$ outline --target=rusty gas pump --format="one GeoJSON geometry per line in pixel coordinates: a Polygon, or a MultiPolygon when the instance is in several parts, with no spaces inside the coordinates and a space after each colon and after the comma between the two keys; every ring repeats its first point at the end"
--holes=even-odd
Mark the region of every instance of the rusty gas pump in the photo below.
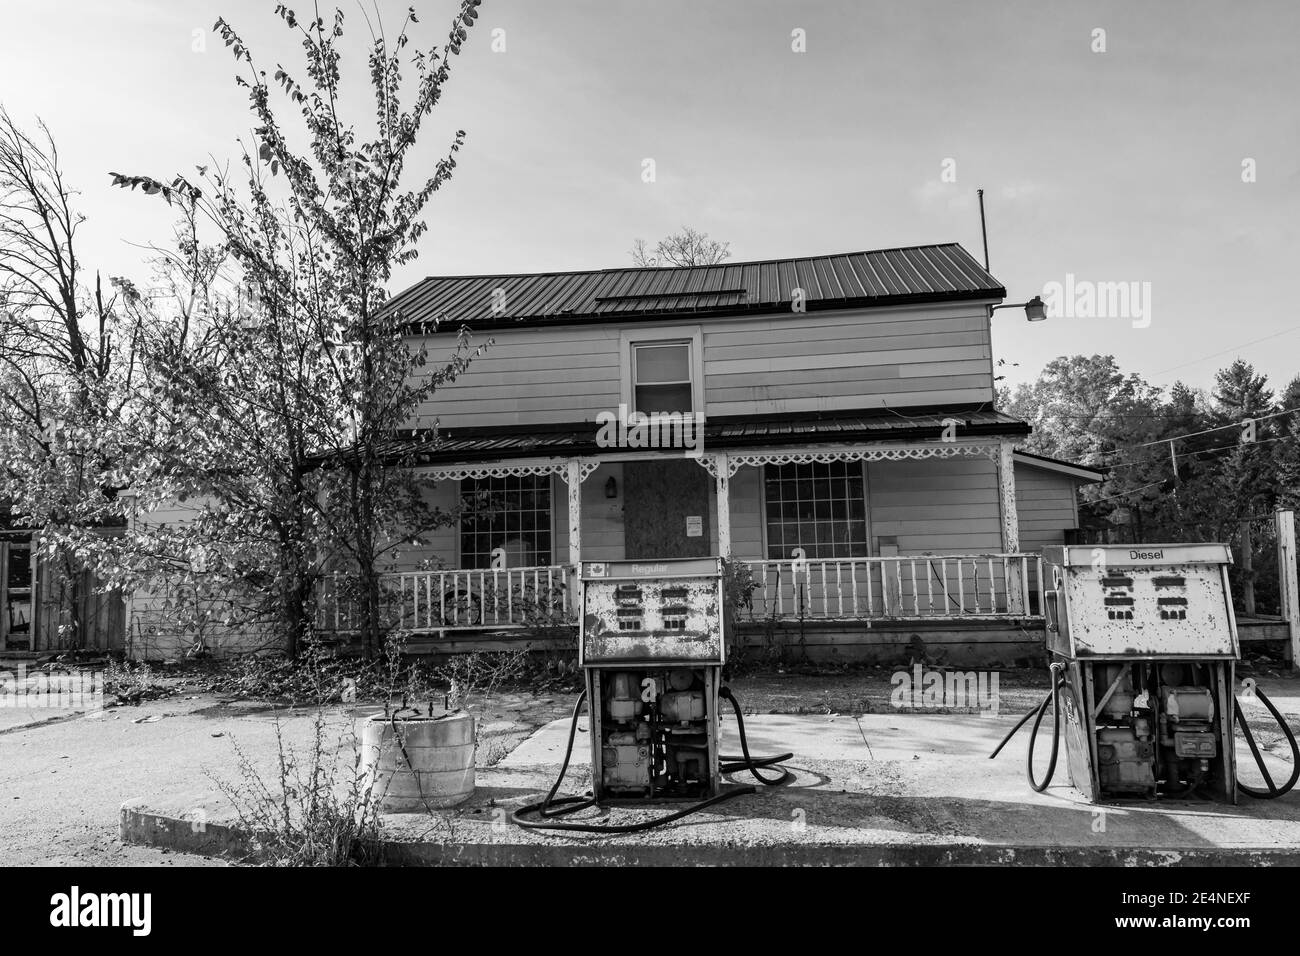
{"type": "Polygon", "coordinates": [[[720,557],[666,561],[587,563],[582,564],[580,666],[584,669],[591,721],[592,776],[595,799],[607,801],[620,798],[701,799],[717,795],[721,782],[718,757],[718,710],[728,624],[720,557]]]}
{"type": "Polygon", "coordinates": [[[1235,697],[1234,670],[1241,653],[1227,576],[1232,554],[1225,544],[1183,544],[1070,546],[1044,550],[1046,642],[1053,688],[1041,705],[1013,728],[992,756],[1033,716],[1027,773],[1032,787],[1041,792],[1050,783],[1063,733],[1071,783],[1093,802],[1128,797],[1201,797],[1236,804],[1238,791],[1259,797],[1277,797],[1291,789],[1300,775],[1300,750],[1286,722],[1261,690],[1255,692],[1281,726],[1293,750],[1292,778],[1280,786],[1272,780],[1235,697]],[[1239,725],[1267,785],[1267,791],[1241,785],[1237,778],[1234,732],[1239,725]],[[1044,780],[1034,776],[1033,749],[1038,730],[1049,708],[1053,711],[1052,753],[1044,780]]]}
{"type": "Polygon", "coordinates": [[[631,832],[666,823],[719,802],[755,791],[753,786],[724,786],[724,774],[744,770],[764,785],[779,785],[793,778],[785,769],[770,777],[762,771],[791,758],[792,754],[755,758],[748,753],[741,706],[722,681],[731,624],[725,584],[725,561],[717,557],[644,561],[582,562],[579,571],[579,664],[584,673],[585,690],[575,706],[565,760],[555,784],[544,801],[516,810],[511,818],[522,826],[545,829],[631,832]],[[686,801],[687,807],[645,823],[615,826],[553,820],[593,805],[686,801]],[[584,705],[590,718],[591,797],[554,797],[568,767],[580,714],[584,705]],[[735,715],[743,754],[733,757],[719,754],[719,710],[725,700],[735,715]]]}

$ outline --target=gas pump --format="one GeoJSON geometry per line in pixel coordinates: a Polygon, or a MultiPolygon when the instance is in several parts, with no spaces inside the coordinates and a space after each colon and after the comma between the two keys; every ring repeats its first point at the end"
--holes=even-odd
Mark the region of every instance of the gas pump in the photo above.
{"type": "Polygon", "coordinates": [[[624,798],[705,799],[719,793],[718,728],[719,691],[728,625],[723,588],[723,565],[719,557],[651,562],[584,563],[582,567],[580,666],[584,669],[591,716],[591,746],[594,795],[599,802],[624,798]]]}
{"type": "Polygon", "coordinates": [[[1238,791],[1259,797],[1276,797],[1292,789],[1300,775],[1300,750],[1286,722],[1262,691],[1255,692],[1280,725],[1292,749],[1294,773],[1283,786],[1274,784],[1234,695],[1234,669],[1241,652],[1228,584],[1229,548],[1222,544],[1061,546],[1044,550],[1046,638],[1053,688],[1037,709],[1024,716],[993,753],[993,757],[1032,716],[1027,775],[1035,791],[1045,790],[1054,772],[1063,730],[1071,783],[1093,802],[1128,797],[1164,798],[1198,796],[1236,804],[1238,791]],[[1238,722],[1269,789],[1259,790],[1238,783],[1233,736],[1238,722]],[[1049,707],[1053,710],[1053,746],[1045,778],[1039,783],[1033,769],[1034,740],[1049,707]]]}
{"type": "Polygon", "coordinates": [[[778,777],[765,776],[762,771],[792,757],[790,753],[755,759],[748,752],[741,706],[721,681],[731,624],[724,584],[725,561],[718,557],[648,561],[582,562],[579,577],[579,664],[584,672],[585,689],[574,708],[565,760],[554,786],[543,801],[517,810],[511,818],[522,827],[626,833],[666,823],[722,801],[755,792],[754,786],[723,787],[723,775],[744,769],[764,785],[780,785],[793,777],[782,768],[778,777]],[[645,823],[619,826],[549,821],[594,806],[652,803],[690,802],[689,806],[645,823]],[[590,718],[592,792],[589,797],[554,797],[567,771],[584,703],[590,718]],[[719,754],[719,708],[725,699],[736,716],[743,755],[727,756],[719,754]]]}

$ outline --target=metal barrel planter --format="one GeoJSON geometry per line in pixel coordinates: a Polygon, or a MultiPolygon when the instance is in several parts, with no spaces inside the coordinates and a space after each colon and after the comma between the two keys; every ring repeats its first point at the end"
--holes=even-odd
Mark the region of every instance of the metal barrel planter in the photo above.
{"type": "Polygon", "coordinates": [[[364,722],[362,733],[362,758],[365,771],[373,775],[374,791],[384,812],[400,813],[449,808],[466,801],[473,793],[475,785],[475,719],[465,712],[438,717],[389,717],[375,715],[364,722]]]}

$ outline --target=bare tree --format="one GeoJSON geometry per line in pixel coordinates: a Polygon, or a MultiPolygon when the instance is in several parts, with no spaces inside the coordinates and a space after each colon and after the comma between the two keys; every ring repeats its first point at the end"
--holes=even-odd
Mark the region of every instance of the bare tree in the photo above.
{"type": "Polygon", "coordinates": [[[711,265],[718,264],[730,256],[729,243],[710,239],[707,233],[701,233],[689,226],[683,226],[681,231],[661,239],[651,250],[644,239],[636,239],[631,254],[635,265],[643,267],[673,267],[711,265]]]}
{"type": "Polygon", "coordinates": [[[115,414],[113,379],[120,372],[129,383],[133,344],[114,342],[116,295],[105,296],[98,274],[89,289],[77,247],[77,230],[85,218],[76,210],[51,132],[38,121],[36,135],[23,131],[0,106],[0,496],[27,526],[35,528],[58,576],[50,585],[63,592],[60,607],[71,615],[65,635],[75,647],[84,637],[78,615],[82,568],[70,553],[51,546],[52,532],[72,527],[103,524],[115,508],[114,494],[106,491],[111,464],[96,445],[95,417],[115,414]]]}
{"type": "Polygon", "coordinates": [[[72,207],[72,191],[63,177],[56,145],[47,127],[38,121],[39,141],[21,129],[0,105],[0,305],[0,334],[4,334],[7,356],[36,359],[44,370],[106,373],[111,354],[110,336],[106,334],[110,313],[97,275],[92,300],[86,304],[82,284],[82,265],[75,248],[76,231],[85,218],[72,207]],[[82,323],[87,317],[96,325],[88,334],[82,323]]]}

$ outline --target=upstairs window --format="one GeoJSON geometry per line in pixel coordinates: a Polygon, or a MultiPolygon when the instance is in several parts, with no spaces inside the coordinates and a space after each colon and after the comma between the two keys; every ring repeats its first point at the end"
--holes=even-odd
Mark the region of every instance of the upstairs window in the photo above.
{"type": "Polygon", "coordinates": [[[505,552],[505,566],[510,567],[546,566],[551,564],[552,500],[550,477],[525,475],[463,480],[462,485],[462,502],[466,510],[461,518],[461,569],[491,568],[492,551],[501,547],[505,552]]]}
{"type": "Polygon", "coordinates": [[[860,463],[834,462],[764,466],[768,556],[769,560],[790,559],[794,548],[802,548],[809,559],[869,557],[863,473],[860,463]]]}
{"type": "Polygon", "coordinates": [[[646,414],[657,412],[693,412],[692,358],[690,341],[640,343],[632,345],[633,410],[646,414]]]}

